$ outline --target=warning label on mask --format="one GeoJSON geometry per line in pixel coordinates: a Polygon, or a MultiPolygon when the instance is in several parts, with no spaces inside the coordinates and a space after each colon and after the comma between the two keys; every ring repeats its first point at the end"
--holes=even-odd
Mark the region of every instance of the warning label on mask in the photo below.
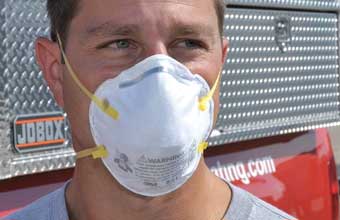
{"type": "Polygon", "coordinates": [[[180,176],[185,175],[185,171],[189,168],[190,164],[194,159],[195,155],[194,149],[189,151],[180,153],[181,154],[173,155],[168,157],[158,158],[151,158],[144,155],[136,162],[134,171],[136,176],[142,180],[146,186],[160,187],[171,184],[175,183],[180,177],[180,176]]]}

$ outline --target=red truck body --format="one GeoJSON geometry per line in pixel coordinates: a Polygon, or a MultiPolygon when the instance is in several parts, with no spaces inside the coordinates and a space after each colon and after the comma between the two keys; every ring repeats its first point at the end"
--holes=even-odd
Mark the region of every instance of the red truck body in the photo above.
{"type": "MultiPolygon", "coordinates": [[[[278,207],[295,216],[300,220],[335,220],[339,218],[338,187],[334,158],[328,133],[326,129],[318,129],[307,132],[271,137],[208,148],[205,154],[205,159],[212,172],[224,179],[232,181],[236,185],[254,194],[264,200],[278,207]]],[[[35,200],[59,187],[72,177],[72,169],[13,178],[8,180],[0,181],[0,218],[14,211],[21,208],[35,200]]]]}
{"type": "MultiPolygon", "coordinates": [[[[210,167],[214,167],[216,174],[225,178],[228,174],[226,170],[229,164],[237,161],[249,165],[244,167],[250,168],[255,166],[250,163],[258,158],[273,158],[275,165],[275,170],[270,173],[250,179],[250,184],[245,184],[239,180],[234,181],[235,184],[256,195],[266,201],[280,208],[302,220],[338,219],[338,184],[336,176],[336,172],[330,140],[326,129],[317,129],[317,130],[301,133],[262,139],[227,145],[223,148],[210,149],[207,153],[206,161],[210,167]],[[219,169],[215,170],[218,162],[220,164],[219,169]]],[[[249,169],[245,169],[248,175],[250,173],[249,169]]]]}

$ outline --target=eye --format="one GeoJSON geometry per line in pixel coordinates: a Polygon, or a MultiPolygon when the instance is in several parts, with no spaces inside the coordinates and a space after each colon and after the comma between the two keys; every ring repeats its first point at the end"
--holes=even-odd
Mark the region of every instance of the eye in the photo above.
{"type": "Polygon", "coordinates": [[[130,42],[127,40],[118,40],[112,43],[112,44],[115,48],[120,49],[125,49],[130,47],[130,42]]]}
{"type": "Polygon", "coordinates": [[[182,48],[194,49],[198,49],[202,48],[202,43],[197,40],[187,39],[188,40],[183,40],[183,41],[178,43],[178,46],[182,48]]]}
{"type": "Polygon", "coordinates": [[[126,39],[118,39],[120,40],[116,40],[108,42],[102,44],[97,47],[99,49],[115,49],[119,50],[131,48],[133,45],[130,40],[126,39]]]}

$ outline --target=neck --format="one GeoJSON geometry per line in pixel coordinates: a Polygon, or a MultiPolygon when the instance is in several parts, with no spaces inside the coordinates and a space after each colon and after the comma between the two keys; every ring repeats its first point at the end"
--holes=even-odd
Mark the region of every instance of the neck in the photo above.
{"type": "Polygon", "coordinates": [[[145,220],[153,219],[164,220],[195,220],[199,219],[210,220],[218,220],[222,219],[230,202],[230,190],[225,183],[213,175],[209,170],[202,159],[194,175],[181,187],[177,190],[164,196],[154,197],[149,197],[139,196],[123,188],[112,176],[106,169],[101,160],[94,160],[90,158],[85,158],[78,161],[75,169],[74,176],[66,191],[66,200],[69,212],[70,220],[90,220],[94,219],[98,220],[119,219],[130,220],[134,219],[145,220]]]}

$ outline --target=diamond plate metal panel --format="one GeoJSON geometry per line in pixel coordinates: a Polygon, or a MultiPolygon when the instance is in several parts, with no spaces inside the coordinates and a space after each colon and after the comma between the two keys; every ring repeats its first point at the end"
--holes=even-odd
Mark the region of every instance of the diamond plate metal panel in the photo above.
{"type": "Polygon", "coordinates": [[[1,74],[0,81],[1,94],[5,98],[0,104],[1,117],[0,118],[0,136],[1,140],[0,151],[0,179],[9,178],[15,176],[45,171],[66,168],[74,165],[74,154],[69,140],[66,147],[58,149],[33,153],[20,154],[14,150],[12,138],[13,134],[12,125],[14,118],[18,115],[62,111],[57,105],[43,79],[42,74],[35,62],[34,47],[34,42],[37,36],[45,36],[49,34],[48,20],[45,8],[45,0],[7,0],[0,3],[1,9],[0,22],[1,26],[0,35],[2,42],[0,48],[2,56],[0,63],[1,74]]]}
{"type": "Polygon", "coordinates": [[[283,9],[298,9],[307,10],[328,11],[338,11],[340,8],[340,2],[337,0],[224,0],[225,3],[230,5],[261,7],[265,7],[283,9]]]}
{"type": "Polygon", "coordinates": [[[214,145],[280,134],[302,131],[328,125],[335,125],[339,120],[339,81],[338,48],[338,37],[337,14],[329,13],[320,13],[237,9],[229,9],[225,17],[225,34],[230,42],[230,47],[227,61],[224,69],[221,88],[221,109],[217,125],[219,131],[215,131],[209,142],[214,145]],[[285,51],[281,51],[277,41],[277,33],[278,19],[288,22],[290,30],[285,51]]]}
{"type": "MultiPolygon", "coordinates": [[[[10,154],[8,151],[8,147],[10,143],[10,139],[7,137],[10,137],[10,125],[8,119],[9,115],[8,108],[6,108],[6,101],[4,93],[5,80],[4,78],[5,64],[4,59],[0,59],[0,91],[1,95],[0,100],[1,104],[0,111],[0,163],[0,180],[5,176],[9,176],[10,174],[8,163],[10,159],[10,154]]],[[[0,13],[0,20],[5,22],[5,7],[4,9],[5,2],[1,0],[0,5],[1,10],[0,13]]],[[[1,31],[0,29],[0,39],[4,39],[6,34],[2,31],[4,27],[4,23],[2,21],[0,24],[1,31]]],[[[0,53],[3,54],[5,53],[5,46],[3,42],[0,45],[0,53]]]]}

